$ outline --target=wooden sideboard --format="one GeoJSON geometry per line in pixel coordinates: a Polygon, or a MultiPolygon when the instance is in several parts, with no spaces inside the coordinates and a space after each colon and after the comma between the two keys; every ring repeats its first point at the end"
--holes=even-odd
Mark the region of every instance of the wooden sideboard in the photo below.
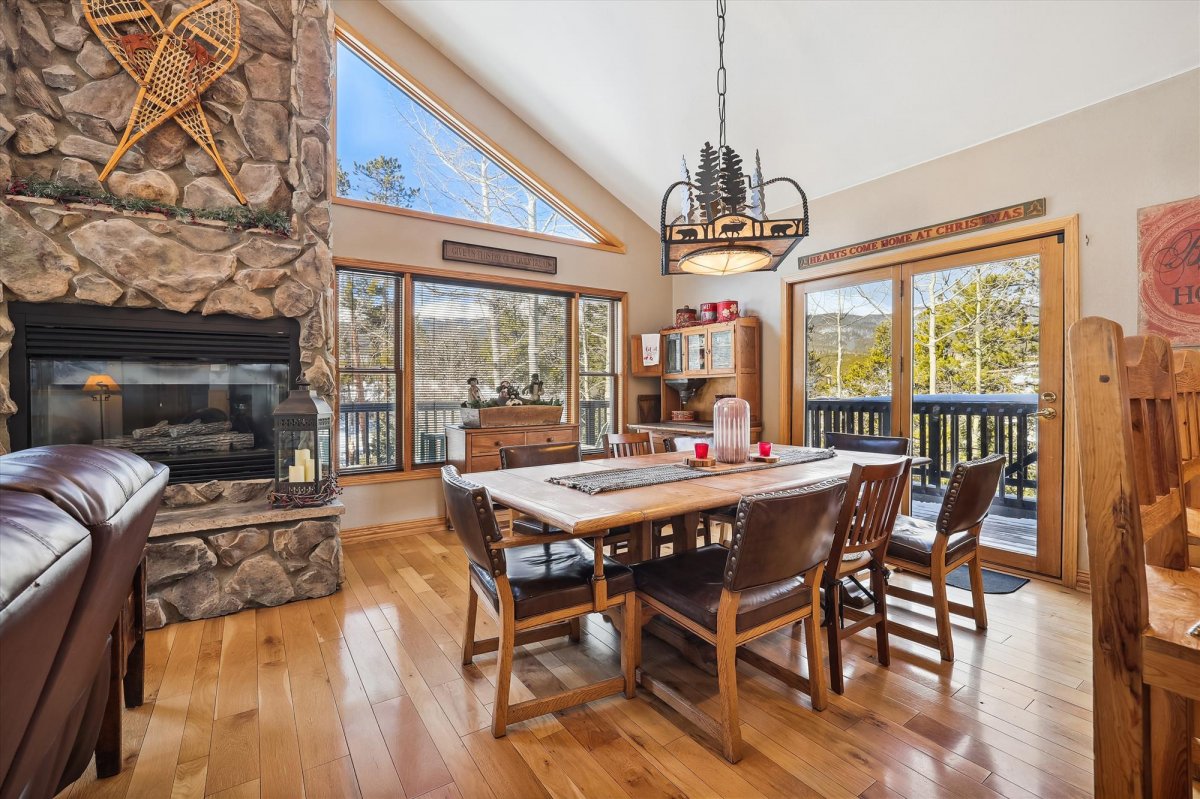
{"type": "Polygon", "coordinates": [[[580,437],[578,424],[563,423],[550,425],[494,427],[490,428],[465,428],[460,425],[445,425],[447,463],[455,466],[462,473],[490,471],[500,468],[500,448],[533,444],[577,441],[580,437]]]}

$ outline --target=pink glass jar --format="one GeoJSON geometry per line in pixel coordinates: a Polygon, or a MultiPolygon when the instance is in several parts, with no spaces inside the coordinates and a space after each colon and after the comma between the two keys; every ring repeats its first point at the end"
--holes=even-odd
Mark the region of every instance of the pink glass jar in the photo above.
{"type": "Polygon", "coordinates": [[[739,398],[724,398],[714,403],[713,418],[714,440],[713,448],[715,460],[722,463],[738,464],[747,461],[749,453],[751,433],[750,428],[750,407],[747,401],[739,398]]]}

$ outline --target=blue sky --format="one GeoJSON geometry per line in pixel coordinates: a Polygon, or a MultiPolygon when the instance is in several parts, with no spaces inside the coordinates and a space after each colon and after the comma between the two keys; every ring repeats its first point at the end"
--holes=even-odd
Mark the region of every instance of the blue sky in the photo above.
{"type": "MultiPolygon", "coordinates": [[[[528,229],[530,193],[519,183],[448,128],[340,41],[337,50],[337,158],[351,181],[350,198],[368,199],[372,183],[354,172],[354,162],[363,163],[381,155],[399,159],[407,188],[421,188],[411,205],[416,210],[528,229]],[[477,175],[481,164],[488,170],[490,191],[486,200],[491,209],[490,220],[482,210],[484,199],[478,182],[464,178],[462,172],[477,175]],[[434,144],[443,152],[441,158],[434,150],[434,144]]],[[[533,196],[533,230],[578,239],[591,238],[540,198],[533,196]]]]}

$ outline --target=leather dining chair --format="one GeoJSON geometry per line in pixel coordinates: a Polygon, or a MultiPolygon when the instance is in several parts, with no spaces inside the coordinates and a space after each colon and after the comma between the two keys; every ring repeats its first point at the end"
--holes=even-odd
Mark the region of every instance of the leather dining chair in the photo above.
{"type": "MultiPolygon", "coordinates": [[[[500,464],[501,469],[521,468],[548,465],[575,463],[581,461],[581,448],[579,442],[552,442],[538,444],[504,447],[499,450],[500,464]]],[[[553,533],[562,531],[535,519],[521,518],[513,518],[512,525],[513,531],[528,535],[553,533]]]]}
{"type": "Polygon", "coordinates": [[[870,465],[853,464],[829,560],[824,572],[825,622],[829,641],[830,685],[837,694],[845,692],[840,642],[873,624],[876,629],[878,662],[885,667],[890,664],[886,594],[885,553],[909,478],[912,460],[906,457],[893,463],[870,465]],[[871,614],[843,609],[840,600],[841,579],[864,569],[870,570],[871,589],[866,593],[874,607],[871,614]],[[853,624],[844,626],[844,615],[852,615],[853,624]]]}
{"type": "MultiPolygon", "coordinates": [[[[784,491],[745,497],[739,503],[731,549],[713,545],[634,566],[638,603],[632,630],[639,630],[642,603],[715,647],[721,718],[717,720],[698,709],[673,688],[640,669],[641,645],[635,646],[638,684],[721,742],[723,756],[733,764],[742,758],[736,670],[739,655],[755,666],[764,660],[748,649],[739,652],[739,647],[781,628],[802,622],[807,646],[808,680],[791,673],[787,681],[806,687],[814,710],[823,710],[827,701],[819,627],[819,600],[822,577],[833,543],[847,483],[837,480],[784,491]]],[[[772,670],[782,668],[772,662],[772,670]]]]}
{"type": "Polygon", "coordinates": [[[910,439],[903,437],[898,437],[832,432],[826,432],[825,437],[826,446],[841,450],[868,452],[879,454],[905,456],[909,454],[910,446],[910,439]]]}
{"type": "Polygon", "coordinates": [[[634,697],[634,650],[637,628],[627,622],[638,615],[632,570],[606,557],[601,561],[607,590],[607,608],[623,606],[626,623],[621,648],[622,676],[510,705],[509,693],[515,646],[568,634],[571,621],[595,611],[592,577],[596,575],[596,549],[577,539],[557,540],[549,544],[505,547],[487,489],[463,479],[454,466],[444,466],[441,473],[447,511],[467,558],[469,586],[465,628],[462,643],[462,664],[471,664],[476,653],[497,652],[496,694],[492,714],[492,733],[496,738],[504,736],[510,724],[618,693],[634,697]],[[501,629],[498,638],[475,640],[475,621],[480,598],[501,629]]]}
{"type": "MultiPolygon", "coordinates": [[[[581,462],[582,452],[579,442],[553,442],[500,448],[500,468],[505,469],[581,462]]],[[[609,532],[604,537],[604,543],[614,557],[628,560],[633,533],[627,528],[609,532]]],[[[563,533],[560,529],[535,519],[523,518],[513,518],[512,527],[515,533],[527,535],[548,535],[563,533]]],[[[573,640],[578,640],[577,628],[572,636],[573,640]]]]}
{"type": "Polygon", "coordinates": [[[888,585],[889,596],[933,607],[937,631],[936,635],[893,623],[892,632],[904,638],[938,648],[943,660],[954,661],[950,613],[971,617],[979,630],[988,629],[979,548],[979,534],[1003,475],[1006,459],[1003,453],[955,464],[936,523],[902,515],[898,515],[886,553],[887,563],[901,570],[929,577],[932,585],[932,597],[898,586],[888,585]],[[947,574],[966,563],[969,569],[973,604],[968,606],[948,602],[946,580],[947,574]]]}

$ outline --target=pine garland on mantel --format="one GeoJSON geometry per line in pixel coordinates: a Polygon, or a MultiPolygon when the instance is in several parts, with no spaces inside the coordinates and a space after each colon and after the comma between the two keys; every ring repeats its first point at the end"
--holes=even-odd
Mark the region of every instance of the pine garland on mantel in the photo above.
{"type": "Polygon", "coordinates": [[[155,213],[183,222],[194,222],[199,219],[223,222],[230,230],[263,230],[282,236],[289,236],[292,232],[290,215],[285,212],[275,212],[241,206],[212,209],[197,209],[165,204],[141,198],[120,197],[107,192],[84,189],[77,186],[54,181],[13,179],[6,184],[4,195],[48,199],[64,204],[80,204],[110,207],[115,210],[139,213],[155,213]]]}

